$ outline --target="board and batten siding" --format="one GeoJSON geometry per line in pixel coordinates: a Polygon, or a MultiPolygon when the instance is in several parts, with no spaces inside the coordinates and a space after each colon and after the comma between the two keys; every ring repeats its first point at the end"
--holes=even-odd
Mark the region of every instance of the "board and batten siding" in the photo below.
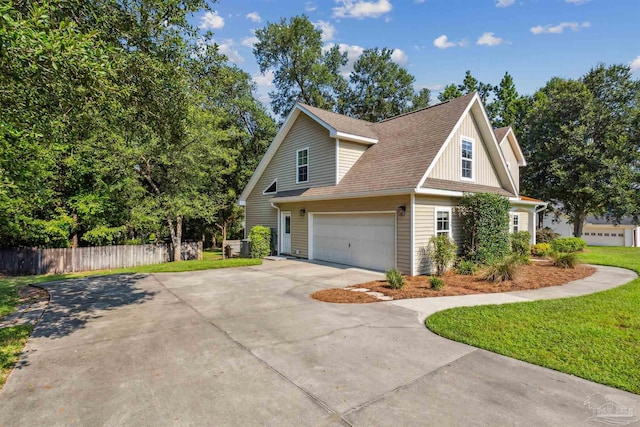
{"type": "Polygon", "coordinates": [[[415,227],[414,250],[416,274],[421,275],[431,273],[431,264],[427,252],[427,247],[431,238],[435,235],[435,212],[438,207],[451,208],[452,213],[451,220],[452,237],[458,246],[459,252],[462,246],[463,236],[461,222],[460,218],[455,214],[456,199],[443,197],[425,196],[416,195],[415,200],[415,227]]]}
{"type": "Polygon", "coordinates": [[[410,195],[396,196],[369,198],[332,200],[309,202],[283,203],[278,205],[282,211],[291,211],[291,254],[301,258],[308,258],[309,213],[317,214],[324,212],[361,212],[365,214],[369,211],[384,211],[397,212],[399,206],[406,206],[406,212],[404,216],[396,215],[396,234],[396,266],[404,274],[411,274],[410,252],[411,240],[410,195]],[[306,212],[302,217],[299,213],[303,208],[306,212]]]}
{"type": "Polygon", "coordinates": [[[335,139],[329,137],[329,131],[305,114],[300,113],[255,186],[247,198],[245,210],[245,229],[247,233],[256,225],[262,225],[273,228],[277,228],[277,211],[269,204],[273,195],[263,195],[264,190],[277,178],[277,192],[296,189],[323,186],[335,185],[336,172],[335,155],[336,146],[335,139]],[[309,182],[296,184],[296,156],[297,150],[309,147],[309,182]]]}
{"type": "Polygon", "coordinates": [[[440,179],[454,181],[471,182],[475,184],[497,187],[502,187],[502,186],[492,161],[485,146],[485,142],[482,137],[477,124],[471,112],[468,112],[466,116],[448,144],[441,156],[430,173],[428,178],[440,179]],[[471,138],[474,142],[474,169],[475,179],[472,181],[461,180],[461,157],[462,153],[461,146],[461,142],[464,137],[471,138]]]}
{"type": "Polygon", "coordinates": [[[505,138],[500,146],[510,171],[513,180],[515,184],[519,193],[519,167],[517,158],[507,138],[505,138]]]}
{"type": "Polygon", "coordinates": [[[338,141],[338,173],[337,178],[338,182],[341,180],[366,150],[368,146],[358,143],[343,141],[338,141]]]}

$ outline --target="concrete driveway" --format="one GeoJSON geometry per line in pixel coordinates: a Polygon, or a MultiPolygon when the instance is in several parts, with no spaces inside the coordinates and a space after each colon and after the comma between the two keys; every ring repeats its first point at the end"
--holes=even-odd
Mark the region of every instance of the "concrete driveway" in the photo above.
{"type": "Polygon", "coordinates": [[[377,273],[298,261],[270,261],[261,266],[187,273],[100,277],[50,284],[52,302],[28,343],[25,355],[0,394],[0,426],[49,425],[250,425],[299,426],[362,425],[585,425],[592,412],[584,403],[594,392],[640,413],[640,397],[444,339],[429,332],[420,321],[421,313],[390,303],[344,305],[316,302],[308,294],[327,287],[340,287],[383,277],[377,273]]]}

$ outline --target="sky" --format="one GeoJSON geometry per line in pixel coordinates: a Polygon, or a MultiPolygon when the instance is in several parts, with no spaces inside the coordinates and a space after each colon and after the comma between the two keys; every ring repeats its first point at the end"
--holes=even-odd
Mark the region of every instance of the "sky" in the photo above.
{"type": "Polygon", "coordinates": [[[640,79],[640,0],[311,0],[220,0],[212,5],[213,11],[194,15],[191,22],[205,30],[211,30],[221,52],[252,76],[257,86],[257,97],[267,105],[269,101],[268,92],[273,89],[271,76],[260,73],[251,48],[256,39],[253,32],[269,23],[304,14],[323,32],[324,45],[338,44],[351,60],[342,73],[348,74],[350,66],[364,48],[387,47],[394,50],[393,59],[416,77],[416,90],[426,87],[432,90],[434,101],[438,92],[448,83],[460,83],[467,69],[480,81],[497,85],[506,71],[512,75],[517,89],[521,94],[532,94],[552,77],[577,78],[599,63],[630,65],[636,77],[640,79]]]}

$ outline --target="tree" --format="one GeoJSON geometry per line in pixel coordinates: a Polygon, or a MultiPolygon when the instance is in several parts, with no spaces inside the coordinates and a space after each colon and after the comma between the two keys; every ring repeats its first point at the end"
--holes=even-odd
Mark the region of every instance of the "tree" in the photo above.
{"type": "Polygon", "coordinates": [[[462,84],[458,85],[458,90],[464,95],[469,94],[477,91],[483,103],[486,105],[493,90],[494,89],[492,85],[480,82],[476,78],[472,76],[470,71],[468,70],[465,74],[462,84]]]}
{"type": "Polygon", "coordinates": [[[443,102],[463,96],[463,94],[458,87],[454,84],[450,84],[444,87],[444,89],[438,96],[439,101],[443,102]]]}
{"type": "Polygon", "coordinates": [[[387,48],[366,49],[354,64],[354,68],[349,78],[349,87],[345,98],[346,114],[364,120],[375,122],[398,115],[413,108],[413,103],[417,98],[413,86],[415,79],[407,70],[392,61],[392,50],[387,48]]]}
{"type": "Polygon", "coordinates": [[[431,93],[430,89],[426,88],[422,88],[419,92],[415,94],[412,103],[412,107],[415,109],[423,108],[427,107],[431,105],[431,93]]]}
{"type": "Polygon", "coordinates": [[[617,218],[629,213],[637,218],[638,176],[638,166],[640,159],[640,143],[635,125],[639,116],[640,83],[632,78],[628,66],[616,65],[607,68],[601,65],[593,69],[580,80],[569,80],[554,78],[535,94],[532,108],[521,141],[529,163],[523,174],[523,186],[528,192],[553,203],[559,211],[566,214],[573,225],[575,237],[581,237],[584,219],[590,214],[603,215],[607,214],[617,218]]]}
{"type": "Polygon", "coordinates": [[[292,17],[288,23],[284,18],[278,23],[269,23],[266,27],[256,30],[258,40],[253,50],[261,72],[273,71],[276,90],[270,93],[273,111],[282,117],[286,116],[297,102],[301,102],[324,109],[332,110],[336,109],[337,94],[345,88],[346,82],[338,70],[347,63],[346,53],[341,53],[337,44],[323,53],[322,32],[311,23],[306,15],[292,17]]]}
{"type": "Polygon", "coordinates": [[[506,71],[500,83],[500,84],[494,88],[495,94],[495,98],[492,103],[487,106],[487,111],[491,120],[495,127],[501,127],[513,125],[515,124],[518,108],[519,95],[515,87],[512,76],[506,71]]]}

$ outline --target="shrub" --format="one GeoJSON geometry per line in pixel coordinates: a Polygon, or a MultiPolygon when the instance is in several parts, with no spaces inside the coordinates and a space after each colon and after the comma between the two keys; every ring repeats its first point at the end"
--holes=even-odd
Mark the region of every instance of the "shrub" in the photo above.
{"type": "Polygon", "coordinates": [[[531,246],[531,254],[535,256],[541,257],[545,257],[549,255],[552,251],[550,243],[538,243],[536,244],[531,246]]]}
{"type": "Polygon", "coordinates": [[[454,241],[450,239],[447,235],[439,235],[431,238],[428,247],[428,255],[433,265],[436,269],[436,275],[441,276],[445,273],[451,264],[456,259],[457,246],[454,241]]]}
{"type": "Polygon", "coordinates": [[[557,267],[567,269],[572,269],[576,267],[579,263],[576,253],[565,253],[555,252],[551,254],[552,264],[557,267]]]}
{"type": "Polygon", "coordinates": [[[432,290],[441,290],[445,285],[445,283],[443,279],[437,276],[431,276],[430,281],[432,290]]]}
{"type": "Polygon", "coordinates": [[[397,269],[391,269],[386,272],[386,278],[387,282],[392,289],[401,289],[404,285],[404,279],[401,274],[397,269]]]}
{"type": "Polygon", "coordinates": [[[546,228],[538,229],[536,231],[536,242],[539,243],[549,243],[561,236],[550,228],[548,227],[544,227],[546,228]]]}
{"type": "Polygon", "coordinates": [[[527,231],[520,231],[511,234],[511,251],[516,254],[523,256],[527,256],[529,254],[530,248],[529,249],[530,244],[531,234],[527,231]]]}
{"type": "Polygon", "coordinates": [[[269,255],[271,246],[271,232],[270,228],[259,225],[255,225],[250,231],[248,238],[251,242],[250,249],[250,258],[263,258],[268,255],[269,255]]]}
{"type": "Polygon", "coordinates": [[[463,253],[466,259],[472,260],[480,264],[487,264],[504,258],[510,251],[509,218],[510,203],[507,198],[493,193],[477,193],[472,195],[465,194],[456,212],[460,217],[464,234],[463,253]]]}
{"type": "Polygon", "coordinates": [[[487,281],[494,282],[499,282],[512,280],[516,277],[519,268],[522,264],[522,257],[516,255],[512,255],[504,258],[502,261],[494,262],[487,267],[482,278],[487,281]]]}
{"type": "Polygon", "coordinates": [[[477,273],[478,267],[473,261],[467,260],[460,260],[456,269],[456,273],[462,275],[474,275],[477,273]]]}
{"type": "Polygon", "coordinates": [[[586,241],[581,238],[573,237],[569,237],[567,238],[560,238],[556,239],[551,242],[551,247],[554,252],[564,252],[564,253],[581,251],[587,246],[586,241]]]}

